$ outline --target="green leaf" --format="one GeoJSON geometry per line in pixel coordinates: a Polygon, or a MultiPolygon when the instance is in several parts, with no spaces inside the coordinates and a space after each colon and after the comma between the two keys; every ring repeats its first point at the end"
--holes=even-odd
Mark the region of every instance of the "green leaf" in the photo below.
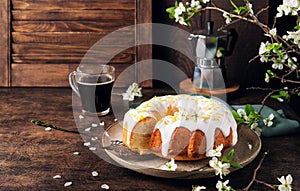
{"type": "Polygon", "coordinates": [[[276,75],[271,71],[273,70],[267,70],[267,73],[272,76],[276,75]]]}
{"type": "Polygon", "coordinates": [[[243,166],[235,162],[230,162],[232,161],[229,162],[230,166],[231,166],[235,168],[243,168],[243,166]]]}
{"type": "Polygon", "coordinates": [[[260,115],[259,114],[255,112],[251,112],[248,116],[249,118],[253,120],[261,118],[260,117],[260,115]]]}
{"type": "Polygon", "coordinates": [[[245,106],[245,111],[247,115],[247,116],[251,113],[255,113],[255,111],[252,105],[248,104],[245,106]]]}
{"type": "Polygon", "coordinates": [[[236,4],[231,0],[229,0],[229,1],[233,7],[237,10],[238,10],[238,8],[236,4]]]}
{"type": "Polygon", "coordinates": [[[233,157],[232,156],[234,155],[235,150],[233,148],[228,154],[226,157],[229,159],[233,157]]]}
{"type": "Polygon", "coordinates": [[[175,12],[175,7],[170,7],[166,9],[166,12],[169,13],[169,17],[170,19],[174,19],[175,17],[174,18],[175,12]]]}
{"type": "Polygon", "coordinates": [[[238,115],[238,113],[234,110],[232,110],[232,115],[233,113],[234,118],[238,125],[242,123],[243,122],[245,121],[238,115]]]}
{"type": "Polygon", "coordinates": [[[224,156],[221,160],[222,163],[230,163],[230,160],[226,157],[228,156],[224,156]]]}

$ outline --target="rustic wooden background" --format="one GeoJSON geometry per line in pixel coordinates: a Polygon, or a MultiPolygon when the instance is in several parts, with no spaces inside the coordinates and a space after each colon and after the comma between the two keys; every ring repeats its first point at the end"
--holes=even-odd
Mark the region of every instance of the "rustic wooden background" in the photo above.
{"type": "MultiPolygon", "coordinates": [[[[0,19],[0,49],[0,86],[53,86],[57,87],[64,86],[69,86],[67,76],[70,71],[74,70],[88,49],[103,36],[117,29],[134,24],[148,22],[167,24],[192,32],[204,29],[207,12],[201,17],[194,19],[192,28],[183,27],[168,18],[165,9],[174,4],[175,0],[160,1],[144,0],[122,0],[118,1],[100,0],[72,0],[68,1],[62,0],[43,0],[39,1],[29,0],[0,0],[1,5],[0,9],[2,13],[0,19]]],[[[243,87],[261,85],[264,80],[264,70],[266,66],[256,61],[250,64],[247,62],[257,54],[261,40],[266,38],[260,29],[254,25],[244,22],[238,22],[229,26],[228,29],[234,28],[237,32],[238,39],[232,55],[225,58],[228,81],[238,82],[243,87]]],[[[193,74],[194,62],[173,49],[153,45],[153,51],[151,45],[127,48],[111,60],[111,64],[116,65],[118,74],[137,61],[151,58],[160,59],[174,64],[190,78],[193,74]]],[[[270,5],[270,10],[260,15],[262,21],[270,24],[278,3],[258,0],[254,0],[254,9],[259,10],[270,5]]],[[[152,38],[150,33],[143,34],[144,36],[140,38],[136,31],[129,31],[116,40],[114,46],[123,39],[137,41],[142,38],[152,38]]],[[[215,31],[225,24],[221,13],[212,12],[212,19],[215,23],[215,31]]],[[[128,75],[128,79],[138,75],[143,76],[145,70],[148,74],[152,69],[140,67],[128,75]]],[[[231,6],[228,1],[216,0],[215,3],[230,11],[231,6]]],[[[178,43],[187,50],[192,51],[192,47],[186,39],[181,39],[178,43]]],[[[175,83],[183,81],[182,77],[165,71],[166,74],[174,78],[175,83]]],[[[174,37],[171,33],[167,39],[174,42],[174,37]]],[[[154,72],[162,72],[160,68],[153,68],[154,72]]],[[[110,53],[111,43],[104,54],[110,53]]],[[[242,3],[242,0],[236,0],[235,3],[242,3]]],[[[286,22],[282,22],[283,26],[285,27],[286,22]]]]}
{"type": "MultiPolygon", "coordinates": [[[[110,1],[110,0],[42,0],[38,1],[32,0],[1,0],[1,15],[0,20],[1,24],[0,33],[2,38],[0,44],[1,52],[0,70],[1,68],[0,86],[68,86],[68,82],[67,78],[68,74],[76,68],[87,51],[99,40],[106,35],[123,27],[129,26],[140,23],[151,22],[151,1],[129,0],[110,1]]],[[[124,47],[125,50],[115,56],[109,63],[116,66],[117,74],[141,58],[145,58],[151,51],[151,46],[147,46],[148,52],[142,53],[143,48],[131,47],[132,48],[124,47]],[[136,58],[139,54],[140,58],[136,58]],[[137,51],[142,51],[138,54],[137,51]]],[[[136,32],[134,26],[132,29],[123,32],[118,35],[113,43],[105,44],[105,50],[100,52],[94,51],[95,57],[88,58],[93,62],[97,62],[101,63],[101,59],[110,53],[115,46],[119,47],[127,43],[131,44],[135,43],[136,37],[136,32]]]]}

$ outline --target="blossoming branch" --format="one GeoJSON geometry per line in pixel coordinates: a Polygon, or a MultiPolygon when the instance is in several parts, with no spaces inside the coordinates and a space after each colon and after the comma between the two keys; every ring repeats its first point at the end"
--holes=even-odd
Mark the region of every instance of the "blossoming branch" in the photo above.
{"type": "Polygon", "coordinates": [[[269,83],[271,79],[279,80],[279,83],[284,84],[284,88],[272,92],[269,96],[274,96],[279,100],[289,100],[290,96],[294,94],[300,96],[300,68],[299,64],[300,50],[300,0],[283,0],[283,3],[277,7],[277,13],[272,27],[270,27],[259,20],[259,15],[268,9],[268,7],[262,9],[256,12],[252,9],[254,5],[248,0],[244,0],[244,4],[239,6],[232,0],[228,0],[232,7],[232,11],[227,11],[224,9],[215,5],[211,0],[192,0],[185,3],[176,1],[175,5],[165,10],[169,13],[169,17],[182,25],[191,26],[190,19],[199,15],[203,12],[209,10],[217,11],[222,13],[225,20],[226,26],[236,22],[233,21],[245,21],[257,25],[269,39],[265,42],[261,42],[257,56],[249,61],[250,62],[257,58],[259,58],[262,63],[266,63],[270,65],[270,69],[267,70],[265,74],[265,82],[269,83]],[[284,17],[296,17],[297,19],[293,30],[280,35],[277,32],[276,24],[277,18],[284,17]],[[206,5],[209,1],[210,5],[206,5]]]}

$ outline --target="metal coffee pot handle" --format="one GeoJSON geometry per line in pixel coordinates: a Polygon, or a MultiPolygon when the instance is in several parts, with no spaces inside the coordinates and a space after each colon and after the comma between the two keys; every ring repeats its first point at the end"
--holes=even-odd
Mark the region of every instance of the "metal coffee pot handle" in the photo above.
{"type": "Polygon", "coordinates": [[[231,29],[229,30],[230,31],[226,30],[223,32],[227,33],[227,45],[225,53],[225,56],[229,56],[232,55],[234,47],[235,47],[238,37],[238,34],[235,29],[231,29]]]}

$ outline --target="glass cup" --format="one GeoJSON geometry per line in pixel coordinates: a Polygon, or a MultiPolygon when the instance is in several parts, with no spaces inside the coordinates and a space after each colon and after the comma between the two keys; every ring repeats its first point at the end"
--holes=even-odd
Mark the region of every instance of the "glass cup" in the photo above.
{"type": "Polygon", "coordinates": [[[82,106],[82,110],[84,114],[92,114],[90,115],[96,114],[99,116],[107,115],[109,113],[110,109],[111,93],[114,81],[115,81],[115,69],[113,66],[105,65],[99,65],[88,64],[77,67],[76,71],[71,72],[69,75],[69,82],[72,89],[81,99],[82,106]]]}

